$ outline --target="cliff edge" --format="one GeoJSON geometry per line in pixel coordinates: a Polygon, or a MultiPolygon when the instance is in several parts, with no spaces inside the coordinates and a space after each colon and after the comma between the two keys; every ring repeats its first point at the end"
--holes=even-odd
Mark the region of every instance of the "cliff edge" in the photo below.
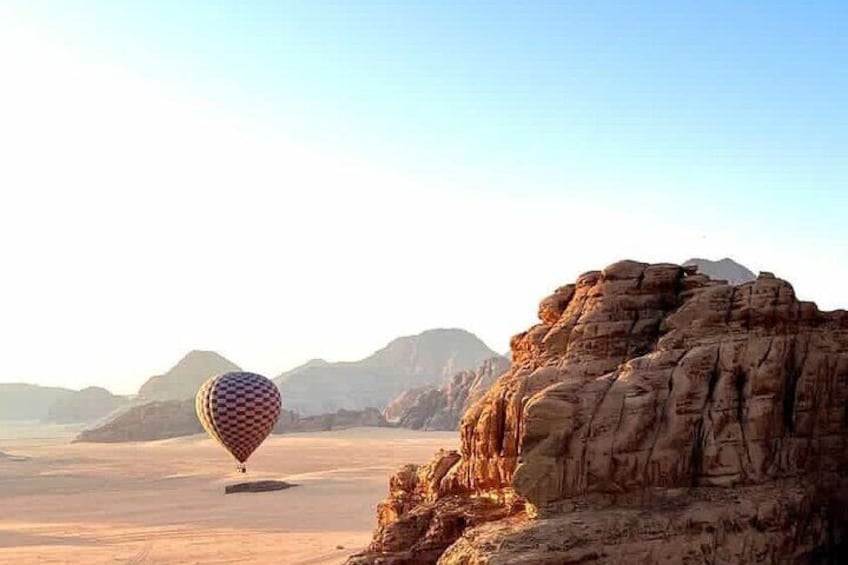
{"type": "Polygon", "coordinates": [[[790,284],[768,273],[736,286],[697,273],[696,267],[623,261],[585,275],[540,302],[539,323],[512,339],[512,367],[461,419],[462,452],[440,452],[428,465],[407,465],[391,478],[389,498],[378,507],[378,526],[368,550],[347,560],[349,564],[652,563],[848,563],[848,312],[820,312],[813,303],[798,301],[790,284]]]}

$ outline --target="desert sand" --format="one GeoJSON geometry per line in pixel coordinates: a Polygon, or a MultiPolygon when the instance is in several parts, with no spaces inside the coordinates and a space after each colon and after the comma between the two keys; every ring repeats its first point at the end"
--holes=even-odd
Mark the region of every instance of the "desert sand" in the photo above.
{"type": "Polygon", "coordinates": [[[247,476],[236,473],[234,463],[216,443],[203,435],[145,443],[105,444],[69,444],[72,430],[55,427],[0,427],[0,450],[12,458],[0,458],[0,563],[156,564],[286,564],[297,565],[342,563],[347,556],[368,543],[374,526],[375,504],[386,495],[388,475],[402,463],[427,460],[437,448],[455,448],[459,442],[457,432],[416,432],[402,429],[362,428],[343,431],[273,436],[250,458],[247,476]],[[283,491],[223,495],[224,486],[247,479],[281,479],[300,485],[283,491]]]}

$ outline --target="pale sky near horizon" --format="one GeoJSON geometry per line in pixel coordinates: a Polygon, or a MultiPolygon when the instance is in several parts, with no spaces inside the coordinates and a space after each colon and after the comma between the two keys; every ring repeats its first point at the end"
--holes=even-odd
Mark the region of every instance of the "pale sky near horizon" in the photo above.
{"type": "Polygon", "coordinates": [[[625,258],[652,261],[731,257],[755,271],[769,270],[793,283],[799,296],[827,309],[848,307],[848,187],[848,35],[848,5],[843,3],[627,2],[136,2],[0,0],[0,380],[75,387],[97,384],[119,393],[132,393],[148,376],[165,371],[190,349],[214,349],[243,367],[272,376],[313,357],[345,361],[364,357],[395,337],[438,327],[465,327],[501,353],[512,335],[534,323],[538,299],[585,271],[625,258]]]}

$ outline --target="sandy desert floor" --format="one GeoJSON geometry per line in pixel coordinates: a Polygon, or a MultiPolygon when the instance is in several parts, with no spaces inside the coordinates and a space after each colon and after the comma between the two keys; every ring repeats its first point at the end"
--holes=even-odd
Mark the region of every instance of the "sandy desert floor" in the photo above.
{"type": "Polygon", "coordinates": [[[224,485],[245,480],[219,446],[203,435],[146,443],[108,444],[68,444],[71,431],[0,428],[0,450],[13,458],[0,456],[0,563],[24,564],[230,564],[297,565],[342,563],[347,556],[367,544],[375,523],[375,504],[385,496],[389,473],[405,462],[426,462],[438,448],[456,448],[459,434],[371,428],[333,432],[272,436],[249,460],[247,479],[281,479],[301,485],[284,491],[223,495],[224,485]]]}

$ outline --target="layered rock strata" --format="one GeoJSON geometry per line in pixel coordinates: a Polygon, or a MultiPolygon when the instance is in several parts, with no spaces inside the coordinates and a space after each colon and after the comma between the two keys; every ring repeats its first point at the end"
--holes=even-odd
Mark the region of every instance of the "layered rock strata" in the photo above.
{"type": "Polygon", "coordinates": [[[462,448],[436,482],[422,491],[420,476],[446,466],[443,453],[427,466],[407,468],[393,478],[389,499],[381,506],[374,540],[366,552],[351,558],[349,563],[577,563],[658,563],[662,562],[785,563],[838,562],[845,545],[848,462],[848,313],[819,311],[813,303],[798,300],[790,284],[764,272],[754,281],[735,286],[698,274],[695,267],[625,261],[583,275],[540,302],[540,323],[512,339],[513,366],[461,419],[462,448]],[[414,474],[419,481],[402,480],[414,474]]]}

